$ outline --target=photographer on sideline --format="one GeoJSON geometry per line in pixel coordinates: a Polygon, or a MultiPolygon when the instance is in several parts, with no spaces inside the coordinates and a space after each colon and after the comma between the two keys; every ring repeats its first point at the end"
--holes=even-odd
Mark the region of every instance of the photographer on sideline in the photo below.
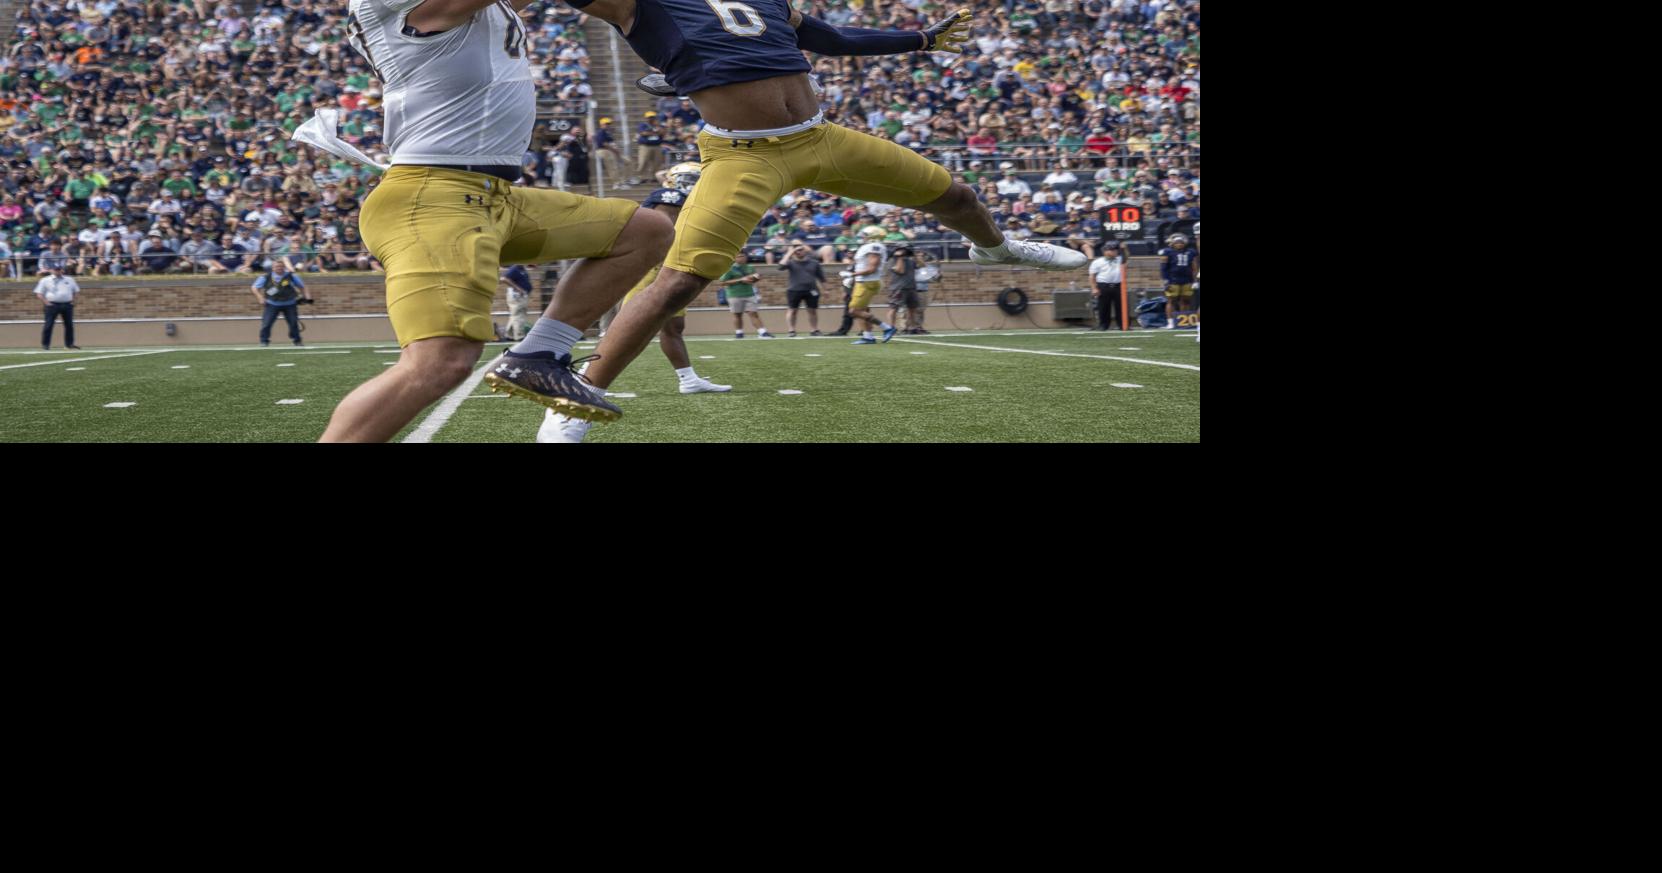
{"type": "Polygon", "coordinates": [[[891,309],[890,323],[897,325],[901,323],[900,315],[903,310],[906,314],[908,323],[915,326],[920,322],[920,303],[917,296],[916,274],[918,267],[914,252],[910,245],[902,243],[893,248],[889,268],[892,275],[888,277],[888,292],[891,309]]]}
{"type": "Polygon", "coordinates": [[[313,299],[306,290],[301,278],[290,271],[285,258],[273,258],[270,272],[257,278],[252,287],[255,296],[264,306],[259,337],[261,347],[268,346],[272,325],[280,312],[288,323],[290,337],[296,347],[302,345],[297,308],[301,301],[311,303],[313,299]]]}

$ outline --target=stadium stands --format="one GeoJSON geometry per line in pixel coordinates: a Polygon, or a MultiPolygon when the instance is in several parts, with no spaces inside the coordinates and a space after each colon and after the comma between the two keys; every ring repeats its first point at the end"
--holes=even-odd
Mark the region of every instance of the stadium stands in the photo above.
{"type": "MultiPolygon", "coordinates": [[[[9,0],[0,10],[0,33],[10,33],[0,64],[0,243],[6,250],[0,273],[21,277],[38,272],[41,255],[66,254],[78,274],[248,271],[284,255],[300,271],[372,268],[357,232],[358,205],[377,183],[372,170],[289,141],[287,136],[319,107],[334,106],[342,111],[341,137],[374,155],[381,147],[381,91],[369,67],[344,41],[346,3],[326,0],[265,0],[264,5],[181,0],[9,0]]],[[[540,110],[587,112],[587,60],[575,11],[556,5],[530,19],[540,110]]],[[[528,154],[528,161],[545,183],[553,173],[551,155],[528,154]]]]}
{"type": "MultiPolygon", "coordinates": [[[[322,105],[342,109],[342,137],[373,154],[380,146],[380,84],[344,40],[345,4],[336,0],[282,0],[218,4],[202,0],[0,0],[0,34],[7,38],[0,79],[0,274],[34,276],[44,258],[66,257],[79,274],[248,271],[285,255],[299,271],[375,268],[357,236],[358,205],[377,181],[374,171],[287,141],[288,134],[322,105]]],[[[976,38],[963,56],[914,54],[873,58],[815,58],[829,119],[918,149],[979,189],[1001,224],[1017,235],[1059,239],[1090,252],[1134,208],[1141,226],[1127,235],[1133,255],[1151,253],[1165,228],[1200,218],[1200,0],[861,0],[849,3],[799,2],[796,6],[835,25],[916,29],[962,6],[976,12],[976,38]]],[[[753,235],[753,259],[772,262],[790,239],[802,239],[836,261],[845,258],[860,229],[873,223],[948,260],[965,256],[960,239],[914,211],[796,191],[781,199],[753,235]]],[[[582,116],[596,100],[602,113],[628,118],[591,89],[583,16],[561,3],[530,12],[540,110],[582,116]]],[[[539,184],[585,183],[590,155],[581,129],[556,149],[528,152],[527,165],[539,184]]],[[[667,130],[664,167],[686,157],[701,120],[690,102],[666,97],[657,107],[667,130]]]]}

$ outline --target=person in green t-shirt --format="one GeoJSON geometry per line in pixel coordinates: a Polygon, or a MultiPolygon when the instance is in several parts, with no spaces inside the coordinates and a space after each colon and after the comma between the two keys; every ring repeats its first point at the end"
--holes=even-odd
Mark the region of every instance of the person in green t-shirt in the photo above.
{"type": "Polygon", "coordinates": [[[845,262],[852,257],[852,253],[859,247],[860,241],[851,230],[845,229],[845,231],[834,239],[833,244],[835,248],[835,262],[845,262]]]}
{"type": "Polygon", "coordinates": [[[78,208],[83,208],[86,202],[97,188],[97,184],[78,171],[65,185],[65,192],[72,205],[78,208]]]}
{"type": "Polygon", "coordinates": [[[754,286],[756,270],[748,264],[748,254],[742,251],[736,256],[733,266],[713,285],[724,289],[730,310],[733,314],[736,338],[744,339],[744,328],[743,313],[748,311],[757,330],[759,338],[768,339],[775,337],[766,328],[759,315],[759,299],[754,286]]]}
{"type": "Polygon", "coordinates": [[[898,114],[893,110],[887,110],[884,114],[884,121],[877,125],[877,129],[885,131],[890,138],[894,137],[898,132],[904,128],[903,122],[898,118],[898,114]]]}
{"type": "Polygon", "coordinates": [[[226,190],[230,190],[236,187],[240,180],[237,174],[225,168],[224,160],[223,156],[215,158],[215,168],[208,171],[202,178],[203,187],[218,187],[226,190]]]}
{"type": "Polygon", "coordinates": [[[182,170],[176,170],[171,171],[169,178],[161,183],[161,187],[171,192],[182,199],[196,196],[196,190],[189,179],[185,178],[182,170]]]}

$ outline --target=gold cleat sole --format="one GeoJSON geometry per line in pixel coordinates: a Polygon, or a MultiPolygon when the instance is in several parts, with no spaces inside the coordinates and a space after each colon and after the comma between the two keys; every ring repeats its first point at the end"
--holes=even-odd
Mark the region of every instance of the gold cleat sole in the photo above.
{"type": "Polygon", "coordinates": [[[599,423],[607,423],[616,421],[621,417],[620,413],[562,398],[550,397],[532,392],[502,378],[491,372],[484,377],[485,382],[493,393],[501,393],[524,398],[568,417],[599,423]]]}

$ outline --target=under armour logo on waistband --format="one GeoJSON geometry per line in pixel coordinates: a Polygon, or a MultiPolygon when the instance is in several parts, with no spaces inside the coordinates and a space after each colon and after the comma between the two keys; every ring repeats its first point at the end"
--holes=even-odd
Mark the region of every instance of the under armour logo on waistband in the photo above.
{"type": "Polygon", "coordinates": [[[477,202],[481,204],[485,204],[485,198],[482,196],[476,197],[473,195],[464,195],[464,199],[467,204],[471,204],[477,202]]]}
{"type": "Polygon", "coordinates": [[[731,142],[733,147],[738,147],[753,148],[755,140],[745,140],[733,139],[731,142]]]}

